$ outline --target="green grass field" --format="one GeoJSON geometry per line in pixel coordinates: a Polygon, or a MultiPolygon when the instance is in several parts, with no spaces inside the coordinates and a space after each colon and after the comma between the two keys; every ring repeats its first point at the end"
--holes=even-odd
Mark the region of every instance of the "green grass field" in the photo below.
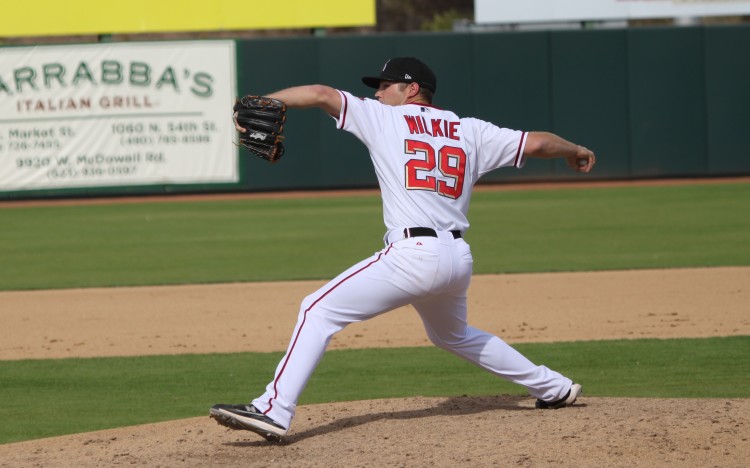
{"type": "MultiPolygon", "coordinates": [[[[0,393],[5,404],[0,407],[0,443],[205,415],[212,404],[245,402],[251,398],[250,392],[263,390],[282,353],[246,353],[197,355],[18,361],[0,361],[0,393]]],[[[535,362],[548,365],[585,383],[585,396],[607,396],[695,398],[744,398],[750,395],[750,336],[705,339],[626,340],[516,345],[518,349],[535,362]]],[[[427,396],[524,394],[523,389],[500,380],[442,350],[432,347],[366,350],[335,350],[328,352],[307,387],[300,404],[422,395],[427,396]]]]}
{"type": "MultiPolygon", "coordinates": [[[[80,206],[0,207],[0,290],[329,278],[381,247],[383,230],[379,198],[361,197],[144,203],[80,206]]],[[[750,183],[684,186],[600,188],[475,193],[471,211],[472,229],[466,234],[474,252],[476,273],[558,271],[750,265],[750,183]]],[[[201,415],[214,403],[244,401],[265,384],[281,354],[194,355],[124,358],[0,361],[0,419],[0,443],[201,415]]],[[[688,397],[750,397],[750,336],[690,340],[634,340],[518,345],[534,361],[549,365],[585,382],[587,396],[688,397]]],[[[403,396],[518,393],[520,389],[501,382],[435,348],[333,351],[327,354],[300,403],[403,396]]]]}
{"type": "MultiPolygon", "coordinates": [[[[382,247],[383,224],[380,198],[373,196],[271,200],[249,200],[0,208],[0,290],[251,281],[330,278],[382,247]]],[[[466,236],[473,248],[476,274],[492,273],[750,265],[750,184],[709,184],[705,185],[484,192],[474,194],[470,215],[473,224],[466,236]]]]}

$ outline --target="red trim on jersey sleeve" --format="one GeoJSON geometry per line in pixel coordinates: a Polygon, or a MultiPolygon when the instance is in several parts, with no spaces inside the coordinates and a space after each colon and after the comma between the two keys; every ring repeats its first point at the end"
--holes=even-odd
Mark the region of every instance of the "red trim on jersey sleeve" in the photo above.
{"type": "Polygon", "coordinates": [[[527,132],[522,132],[517,151],[514,161],[514,167],[519,168],[523,166],[523,150],[525,146],[525,141],[527,136],[527,132]]]}
{"type": "Polygon", "coordinates": [[[339,121],[339,129],[343,129],[346,121],[346,117],[348,108],[348,100],[345,93],[344,93],[339,90],[339,92],[341,95],[343,100],[343,104],[341,113],[339,121]]]}

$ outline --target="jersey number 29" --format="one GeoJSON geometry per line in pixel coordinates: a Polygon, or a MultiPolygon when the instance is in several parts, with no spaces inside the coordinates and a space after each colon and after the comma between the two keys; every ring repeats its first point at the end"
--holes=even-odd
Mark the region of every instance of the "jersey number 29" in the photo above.
{"type": "Polygon", "coordinates": [[[444,146],[437,151],[428,143],[414,140],[405,140],[405,153],[409,155],[420,153],[422,157],[409,160],[405,165],[406,173],[406,189],[411,190],[424,190],[436,192],[440,195],[453,199],[459,198],[462,194],[467,155],[461,147],[444,146]],[[429,175],[421,177],[419,171],[431,172],[437,167],[442,177],[438,177],[429,175]],[[454,181],[449,185],[449,180],[454,181]]]}

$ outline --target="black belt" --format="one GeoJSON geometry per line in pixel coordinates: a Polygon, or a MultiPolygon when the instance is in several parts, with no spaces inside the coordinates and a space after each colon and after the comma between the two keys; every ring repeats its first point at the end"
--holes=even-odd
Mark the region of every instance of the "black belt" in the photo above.
{"type": "MultiPolygon", "coordinates": [[[[414,227],[410,228],[404,228],[404,238],[417,237],[438,237],[437,233],[434,229],[430,228],[420,227],[414,227]]],[[[461,232],[458,230],[452,230],[451,233],[454,239],[461,238],[461,232]]]]}

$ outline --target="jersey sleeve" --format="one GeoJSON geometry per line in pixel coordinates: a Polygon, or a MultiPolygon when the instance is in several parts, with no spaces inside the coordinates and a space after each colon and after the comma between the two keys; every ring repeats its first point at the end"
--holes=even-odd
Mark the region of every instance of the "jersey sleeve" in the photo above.
{"type": "Polygon", "coordinates": [[[342,98],[341,112],[337,120],[337,128],[350,132],[367,145],[383,135],[383,125],[386,120],[384,115],[386,110],[384,105],[377,101],[371,99],[355,97],[351,93],[339,90],[342,98]]]}
{"type": "Polygon", "coordinates": [[[464,118],[461,122],[467,122],[472,130],[471,134],[474,139],[477,155],[478,174],[480,177],[488,172],[501,167],[511,167],[522,168],[525,164],[524,150],[526,142],[527,132],[499,127],[489,122],[473,118],[464,118]]]}

